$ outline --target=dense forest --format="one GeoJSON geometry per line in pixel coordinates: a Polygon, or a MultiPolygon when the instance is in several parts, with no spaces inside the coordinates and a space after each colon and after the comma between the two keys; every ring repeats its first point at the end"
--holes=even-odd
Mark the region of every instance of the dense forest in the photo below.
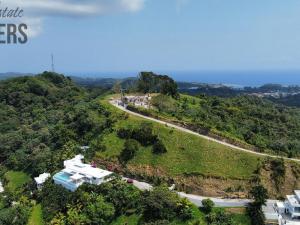
{"type": "Polygon", "coordinates": [[[214,96],[200,95],[193,97],[185,95],[181,95],[180,99],[176,99],[163,95],[158,95],[153,100],[153,104],[160,114],[175,118],[179,121],[182,121],[205,129],[208,131],[216,133],[228,138],[237,139],[257,147],[259,151],[271,150],[277,153],[282,153],[292,157],[300,154],[300,110],[295,108],[291,108],[278,104],[276,104],[268,100],[252,96],[243,96],[228,98],[223,98],[214,96]]]}
{"type": "Polygon", "coordinates": [[[93,100],[95,94],[93,91],[88,92],[74,85],[70,79],[60,75],[46,72],[42,74],[34,77],[26,77],[14,78],[0,83],[0,147],[1,163],[10,169],[27,171],[29,174],[36,175],[46,171],[53,171],[61,164],[62,160],[73,155],[79,151],[78,146],[86,144],[96,140],[105,129],[109,129],[112,122],[110,118],[110,113],[93,100]]]}
{"type": "Polygon", "coordinates": [[[166,75],[158,75],[152,72],[141,72],[139,76],[139,78],[136,84],[136,89],[138,92],[149,93],[160,93],[174,97],[178,97],[178,88],[177,84],[173,79],[166,75]]]}

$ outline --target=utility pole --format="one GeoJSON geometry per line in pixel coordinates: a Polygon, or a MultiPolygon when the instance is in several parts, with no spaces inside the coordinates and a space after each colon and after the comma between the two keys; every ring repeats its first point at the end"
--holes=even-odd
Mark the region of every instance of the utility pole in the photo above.
{"type": "Polygon", "coordinates": [[[54,56],[55,55],[51,54],[51,66],[52,72],[55,72],[54,61],[54,56]]]}

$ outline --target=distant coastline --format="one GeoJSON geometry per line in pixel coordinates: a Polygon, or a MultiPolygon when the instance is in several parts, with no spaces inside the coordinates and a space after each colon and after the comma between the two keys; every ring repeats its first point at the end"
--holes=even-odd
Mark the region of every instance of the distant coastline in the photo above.
{"type": "MultiPolygon", "coordinates": [[[[261,86],[265,84],[279,84],[288,86],[289,85],[300,85],[300,71],[243,71],[167,71],[153,70],[153,71],[161,74],[165,74],[170,76],[177,81],[182,82],[191,82],[213,84],[220,84],[237,88],[242,88],[248,86],[253,87],[257,87],[261,86]]],[[[136,77],[140,73],[137,71],[125,72],[58,72],[64,74],[68,76],[72,76],[84,78],[106,78],[121,79],[131,77],[136,77]]],[[[26,75],[33,75],[33,73],[28,73],[11,72],[7,73],[0,73],[0,79],[11,77],[26,75]]]]}
{"type": "MultiPolygon", "coordinates": [[[[238,87],[243,87],[247,86],[256,87],[271,83],[273,84],[290,85],[300,85],[300,71],[158,71],[155,70],[153,71],[161,74],[165,74],[170,76],[177,81],[186,82],[193,82],[213,84],[223,84],[227,86],[238,87]]],[[[138,76],[136,75],[140,72],[135,71],[131,72],[102,72],[80,73],[66,73],[77,76],[84,77],[119,78],[124,78],[138,76]]]]}

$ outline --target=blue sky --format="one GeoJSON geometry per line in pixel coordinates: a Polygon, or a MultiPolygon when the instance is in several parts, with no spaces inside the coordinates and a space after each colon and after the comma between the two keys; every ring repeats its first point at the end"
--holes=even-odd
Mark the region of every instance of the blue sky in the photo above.
{"type": "Polygon", "coordinates": [[[28,18],[23,19],[28,22],[33,36],[26,45],[0,45],[0,59],[1,63],[0,72],[14,71],[23,72],[38,72],[50,69],[50,56],[52,52],[55,56],[56,71],[66,73],[105,72],[122,72],[148,70],[159,71],[238,70],[300,70],[300,1],[295,0],[146,0],[27,0],[28,6],[21,0],[2,0],[0,8],[8,4],[15,4],[25,8],[25,14],[28,18]],[[55,2],[53,6],[45,4],[42,9],[37,6],[40,2],[55,2]]]}

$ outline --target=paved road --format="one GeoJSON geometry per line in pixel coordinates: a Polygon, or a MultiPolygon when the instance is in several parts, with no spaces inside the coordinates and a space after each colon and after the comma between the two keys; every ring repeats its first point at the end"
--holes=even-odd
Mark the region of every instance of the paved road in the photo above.
{"type": "MultiPolygon", "coordinates": [[[[232,207],[230,208],[239,207],[246,207],[249,202],[250,204],[251,200],[247,199],[228,199],[209,197],[195,195],[183,193],[184,192],[177,192],[178,195],[182,198],[186,198],[190,201],[195,205],[199,207],[202,207],[202,200],[207,199],[211,199],[214,203],[216,207],[232,207]]],[[[278,200],[268,200],[266,206],[262,208],[265,214],[265,215],[268,220],[275,220],[279,217],[278,216],[273,206],[276,202],[278,200]]],[[[150,184],[145,182],[140,182],[136,180],[133,180],[133,185],[139,189],[143,191],[149,191],[154,187],[150,184]]],[[[129,178],[123,178],[125,181],[129,178]]]]}
{"type": "Polygon", "coordinates": [[[166,122],[146,116],[142,115],[138,113],[133,112],[119,105],[114,101],[110,101],[110,105],[111,104],[116,107],[123,111],[132,115],[146,119],[152,121],[171,127],[184,132],[198,136],[208,140],[211,141],[218,143],[231,148],[237,150],[260,156],[266,157],[277,158],[284,158],[282,159],[293,161],[300,162],[300,159],[290,158],[279,156],[262,153],[257,152],[253,151],[243,148],[227,143],[223,141],[218,140],[208,136],[203,135],[185,128],[166,122]]]}

